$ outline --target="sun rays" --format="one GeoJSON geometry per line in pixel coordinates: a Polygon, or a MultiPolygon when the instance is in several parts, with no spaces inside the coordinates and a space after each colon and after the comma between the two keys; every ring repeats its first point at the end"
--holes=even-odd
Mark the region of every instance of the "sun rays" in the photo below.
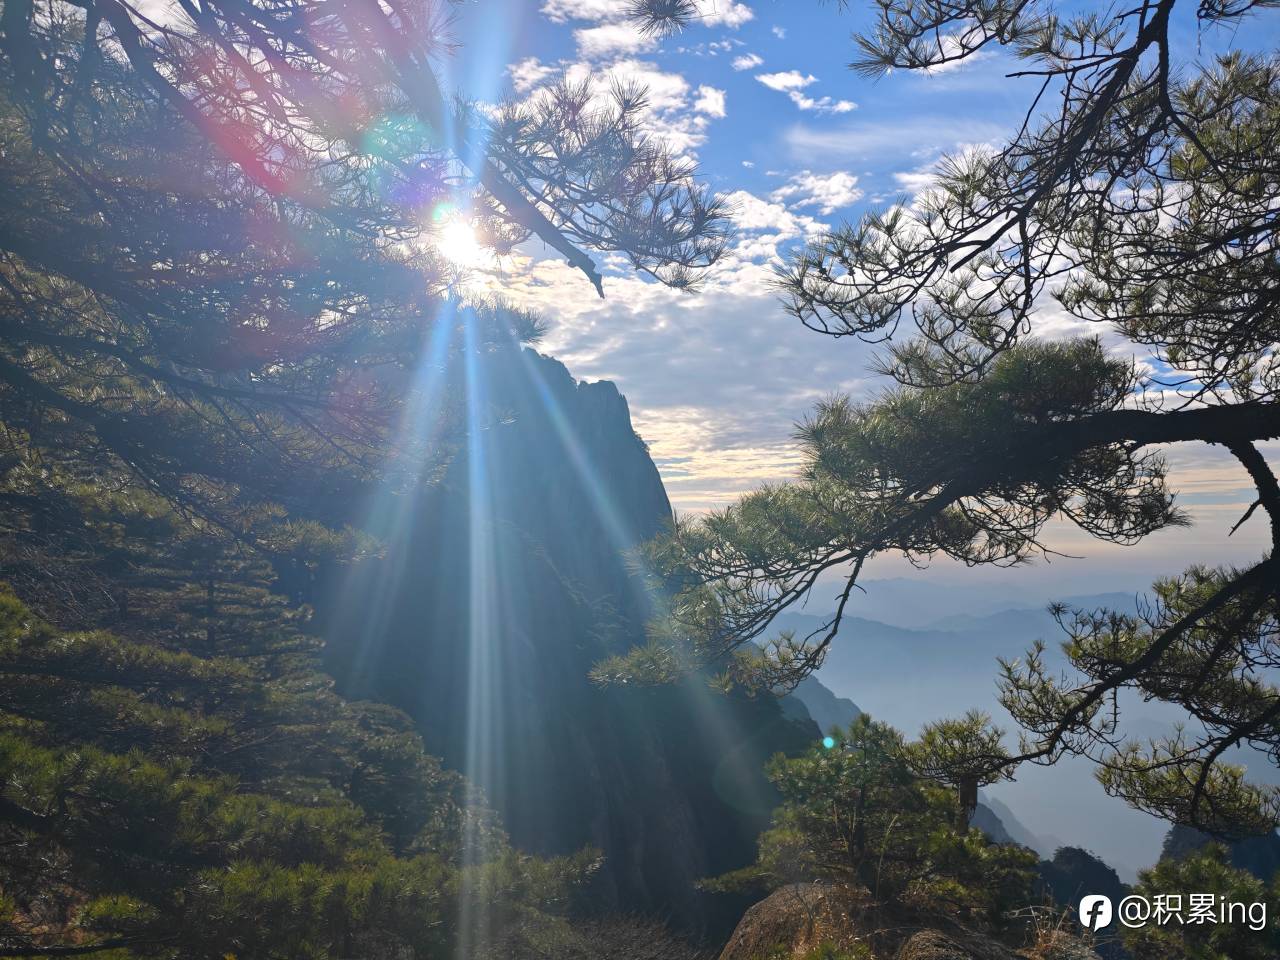
{"type": "MultiPolygon", "coordinates": [[[[449,728],[449,763],[468,779],[470,810],[459,824],[458,960],[470,960],[492,951],[502,930],[491,898],[492,838],[485,810],[537,809],[540,778],[554,778],[554,769],[522,765],[522,759],[536,754],[542,720],[552,723],[528,698],[545,680],[529,674],[527,657],[557,656],[554,647],[530,653],[527,641],[536,635],[544,645],[569,641],[595,651],[587,634],[572,638],[530,633],[527,604],[538,580],[529,578],[519,546],[547,531],[522,512],[535,502],[571,520],[570,543],[589,544],[592,555],[617,559],[617,573],[599,578],[614,594],[586,599],[625,608],[630,640],[640,641],[645,617],[660,600],[650,593],[647,572],[625,562],[641,539],[655,532],[663,502],[636,501],[634,490],[645,483],[629,474],[646,460],[629,424],[624,402],[611,388],[577,385],[558,364],[523,345],[519,317],[450,299],[423,335],[409,397],[387,441],[390,450],[450,448],[446,466],[430,470],[431,457],[388,460],[389,480],[372,493],[363,513],[365,527],[387,545],[376,577],[353,575],[335,603],[349,613],[342,628],[357,642],[349,664],[354,675],[386,669],[388,652],[434,660],[451,678],[445,687],[423,683],[415,697],[446,697],[458,722],[449,728]],[[457,614],[435,625],[396,614],[426,593],[457,614]],[[551,474],[530,473],[529,463],[544,464],[551,474]]],[[[671,693],[670,705],[688,741],[702,744],[716,761],[711,784],[721,802],[734,809],[753,811],[765,804],[744,770],[756,771],[742,722],[702,680],[694,678],[671,693]]],[[[641,690],[609,696],[620,729],[648,730],[652,697],[641,690]]],[[[451,210],[440,231],[467,241],[468,222],[451,210]]],[[[585,684],[595,654],[585,652],[570,684],[585,684]]],[[[565,569],[570,578],[591,575],[565,569]]]]}

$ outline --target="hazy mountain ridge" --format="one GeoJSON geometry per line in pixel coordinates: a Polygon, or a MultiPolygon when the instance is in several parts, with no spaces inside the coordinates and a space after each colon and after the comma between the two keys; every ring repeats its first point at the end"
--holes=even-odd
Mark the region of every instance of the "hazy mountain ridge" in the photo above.
{"type": "MultiPolygon", "coordinates": [[[[1046,605],[1037,607],[1025,606],[1011,607],[983,614],[958,613],[942,617],[928,623],[923,629],[956,632],[969,632],[979,630],[994,630],[1007,631],[1021,629],[1041,629],[1055,625],[1046,605]]],[[[1058,602],[1069,608],[1086,610],[1107,609],[1128,613],[1133,613],[1137,606],[1138,596],[1133,594],[1114,592],[1063,597],[1058,602]]]]}
{"type": "Polygon", "coordinates": [[[795,711],[787,714],[799,716],[798,708],[803,708],[804,717],[813,721],[823,735],[837,727],[845,728],[863,712],[851,699],[838,696],[814,676],[808,676],[801,681],[789,695],[781,699],[784,712],[795,711]]]}
{"type": "Polygon", "coordinates": [[[1066,845],[1065,841],[1053,834],[1038,834],[1026,827],[1012,810],[1005,804],[985,791],[980,791],[980,798],[999,818],[1014,840],[1036,851],[1044,858],[1051,858],[1058,849],[1066,845]]]}
{"type": "Polygon", "coordinates": [[[868,578],[860,581],[866,592],[857,594],[851,599],[848,613],[861,618],[918,630],[934,628],[961,617],[981,619],[1009,610],[1042,610],[1052,602],[1067,602],[1091,608],[1099,598],[1127,608],[1132,606],[1136,596],[1146,592],[1148,584],[1137,579],[1131,588],[1117,589],[1115,584],[1099,590],[1074,589],[1069,593],[1044,586],[1042,581],[1034,585],[1020,581],[1015,574],[997,580],[985,579],[962,583],[944,573],[926,572],[917,577],[868,578]]]}

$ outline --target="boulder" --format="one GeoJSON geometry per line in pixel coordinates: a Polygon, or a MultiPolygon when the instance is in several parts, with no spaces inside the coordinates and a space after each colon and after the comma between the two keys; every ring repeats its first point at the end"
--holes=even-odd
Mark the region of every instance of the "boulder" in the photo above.
{"type": "Polygon", "coordinates": [[[1034,946],[1014,952],[1004,945],[988,937],[962,932],[950,931],[946,933],[933,929],[926,929],[913,934],[901,947],[895,960],[1099,960],[1098,955],[1085,943],[1063,931],[1054,930],[1043,932],[1034,946]]]}
{"type": "Polygon", "coordinates": [[[896,956],[896,960],[1017,960],[1017,956],[1001,944],[988,938],[953,932],[945,933],[931,928],[915,932],[902,946],[896,956]]]}
{"type": "Polygon", "coordinates": [[[1061,930],[1045,930],[1034,946],[1017,951],[989,935],[947,923],[945,929],[919,916],[901,915],[873,902],[865,890],[837,883],[815,882],[785,886],[747,910],[718,960],[811,960],[817,956],[834,960],[996,960],[1100,960],[1089,947],[1061,930]]]}
{"type": "Polygon", "coordinates": [[[802,883],[781,888],[750,908],[743,917],[720,955],[719,960],[787,960],[803,957],[827,944],[839,951],[865,950],[873,929],[866,922],[866,912],[870,907],[865,893],[844,885],[828,883],[802,883]]]}

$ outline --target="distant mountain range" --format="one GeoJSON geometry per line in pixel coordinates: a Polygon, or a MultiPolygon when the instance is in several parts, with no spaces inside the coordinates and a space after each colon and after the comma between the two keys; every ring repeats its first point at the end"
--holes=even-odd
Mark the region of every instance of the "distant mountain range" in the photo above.
{"type": "Polygon", "coordinates": [[[961,584],[943,574],[926,573],[918,576],[860,580],[866,592],[858,592],[850,600],[848,614],[910,629],[945,628],[954,621],[954,626],[963,627],[962,618],[981,619],[1014,608],[1039,611],[1051,601],[1072,602],[1082,606],[1094,606],[1100,602],[1125,608],[1132,607],[1136,595],[1148,589],[1149,581],[1140,575],[1111,582],[1102,590],[1082,590],[1076,587],[1069,593],[1046,586],[1043,577],[1033,582],[1014,573],[996,580],[985,577],[961,584]]]}
{"type": "MultiPolygon", "coordinates": [[[[926,626],[908,627],[861,617],[846,617],[817,677],[837,696],[851,698],[871,714],[913,735],[922,724],[976,707],[997,714],[1001,711],[996,699],[997,658],[1018,659],[1037,638],[1047,642],[1049,661],[1065,662],[1057,650],[1064,635],[1046,608],[1013,608],[982,615],[958,614],[936,619],[926,626]]],[[[1132,611],[1136,599],[1124,594],[1102,594],[1064,599],[1065,603],[1090,609],[1105,607],[1132,611]]],[[[774,621],[775,630],[792,630],[800,637],[824,625],[825,616],[786,612],[774,621]]]]}
{"type": "MultiPolygon", "coordinates": [[[[980,615],[965,613],[951,614],[929,622],[922,629],[949,631],[993,631],[1007,633],[1034,631],[1049,626],[1056,627],[1047,611],[1047,604],[1043,607],[1029,607],[1007,608],[980,615]]],[[[1060,602],[1070,607],[1091,610],[1102,608],[1131,612],[1136,609],[1136,595],[1121,593],[1103,593],[1061,598],[1060,602]]]]}

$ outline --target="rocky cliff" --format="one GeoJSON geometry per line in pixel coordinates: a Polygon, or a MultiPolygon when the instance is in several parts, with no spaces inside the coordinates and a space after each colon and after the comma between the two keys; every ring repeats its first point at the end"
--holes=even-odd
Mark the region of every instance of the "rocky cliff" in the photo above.
{"type": "MultiPolygon", "coordinates": [[[[1245,838],[1225,844],[1232,866],[1247,871],[1265,883],[1269,883],[1280,871],[1280,836],[1273,832],[1261,836],[1245,838]]],[[[1162,849],[1161,859],[1181,859],[1190,855],[1214,841],[1211,837],[1193,828],[1182,826],[1173,826],[1167,834],[1162,849]]]]}
{"type": "Polygon", "coordinates": [[[345,693],[392,702],[415,718],[429,748],[482,786],[518,847],[541,853],[562,853],[592,845],[606,854],[597,892],[604,905],[665,913],[687,928],[710,928],[733,920],[733,905],[720,918],[692,882],[749,863],[775,798],[760,769],[777,750],[797,750],[818,733],[811,723],[786,718],[774,700],[723,697],[696,679],[677,689],[601,689],[588,682],[587,671],[602,655],[640,641],[653,603],[643,575],[627,557],[629,548],[658,532],[672,515],[658,472],[632,427],[626,401],[611,383],[577,383],[561,363],[527,350],[497,350],[468,374],[486,412],[469,425],[466,449],[410,504],[396,503],[380,534],[386,555],[335,582],[325,620],[331,669],[345,693]]]}

